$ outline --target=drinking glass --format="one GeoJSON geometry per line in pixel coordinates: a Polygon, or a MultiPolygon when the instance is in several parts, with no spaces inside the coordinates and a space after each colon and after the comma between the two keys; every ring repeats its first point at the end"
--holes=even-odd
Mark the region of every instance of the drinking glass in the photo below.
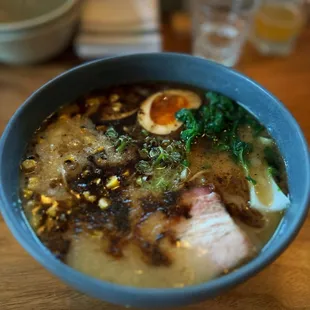
{"type": "Polygon", "coordinates": [[[253,19],[254,13],[260,0],[192,0],[192,6],[193,44],[193,55],[203,57],[221,63],[227,66],[233,66],[238,62],[242,48],[249,32],[253,19]]]}
{"type": "Polygon", "coordinates": [[[287,55],[293,50],[296,40],[301,30],[305,20],[305,17],[303,13],[304,4],[304,0],[269,0],[263,2],[255,17],[252,32],[250,38],[255,47],[263,54],[278,55],[287,55]]]}

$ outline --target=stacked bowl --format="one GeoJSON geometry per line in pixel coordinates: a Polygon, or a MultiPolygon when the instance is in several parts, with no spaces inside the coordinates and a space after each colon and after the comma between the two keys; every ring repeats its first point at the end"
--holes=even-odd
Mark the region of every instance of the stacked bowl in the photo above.
{"type": "Polygon", "coordinates": [[[4,62],[12,64],[30,64],[44,61],[58,54],[65,49],[68,45],[77,25],[80,13],[80,0],[55,0],[51,1],[31,0],[0,0],[0,62],[4,62]]]}

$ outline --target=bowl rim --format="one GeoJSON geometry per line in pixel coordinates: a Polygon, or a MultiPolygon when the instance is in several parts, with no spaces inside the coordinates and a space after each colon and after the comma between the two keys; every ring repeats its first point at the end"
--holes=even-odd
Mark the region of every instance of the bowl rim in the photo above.
{"type": "Polygon", "coordinates": [[[58,6],[52,10],[35,17],[26,19],[19,21],[14,22],[0,23],[0,33],[3,32],[17,31],[24,30],[36,27],[36,26],[40,26],[50,22],[65,14],[73,8],[80,0],[64,0],[63,3],[58,6]]]}
{"type": "MultiPolygon", "coordinates": [[[[203,66],[209,65],[224,72],[222,74],[229,73],[254,85],[280,107],[284,114],[298,133],[303,145],[303,152],[305,156],[304,168],[307,172],[307,177],[304,181],[309,189],[304,195],[300,207],[300,211],[297,215],[292,226],[273,247],[269,253],[264,252],[263,257],[259,255],[233,272],[210,281],[181,288],[142,288],[122,285],[109,282],[91,277],[76,270],[63,263],[57,259],[42,245],[40,251],[37,244],[31,241],[24,235],[20,225],[14,225],[15,212],[13,207],[9,205],[7,197],[10,194],[5,194],[1,181],[0,184],[0,198],[2,198],[2,214],[11,232],[24,249],[43,266],[58,277],[63,281],[78,289],[83,291],[94,297],[99,297],[93,291],[99,290],[103,291],[108,289],[117,295],[122,294],[132,298],[140,296],[143,300],[161,298],[162,301],[176,299],[184,300],[189,299],[194,299],[197,301],[206,299],[201,297],[202,293],[209,296],[213,296],[245,281],[260,271],[276,259],[288,246],[296,237],[302,225],[306,219],[309,207],[310,195],[310,158],[307,143],[300,127],[295,119],[283,104],[263,87],[246,76],[232,69],[208,60],[202,59],[188,55],[175,53],[143,53],[121,56],[111,57],[88,62],[73,68],[57,76],[42,86],[31,95],[18,109],[12,117],[4,131],[0,143],[0,163],[4,161],[5,153],[4,146],[5,142],[8,138],[13,127],[25,107],[35,99],[37,95],[41,93],[55,81],[79,71],[83,71],[87,67],[102,65],[107,62],[111,62],[117,64],[119,60],[134,59],[138,61],[142,58],[155,58],[168,61],[172,58],[176,58],[180,61],[184,60],[201,62],[203,66]],[[81,289],[80,285],[82,281],[85,289],[81,289]]],[[[0,179],[2,178],[0,169],[0,179]]]]}

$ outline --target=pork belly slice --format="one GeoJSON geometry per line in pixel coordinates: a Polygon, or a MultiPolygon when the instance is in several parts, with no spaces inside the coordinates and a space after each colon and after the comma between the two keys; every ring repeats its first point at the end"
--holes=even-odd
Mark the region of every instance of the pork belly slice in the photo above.
{"type": "Polygon", "coordinates": [[[181,200],[181,204],[191,205],[190,219],[182,221],[177,227],[177,233],[180,240],[180,245],[194,249],[193,254],[206,258],[213,266],[215,274],[220,274],[228,271],[236,267],[251,258],[255,253],[255,248],[246,235],[233,220],[225,208],[218,195],[208,188],[195,188],[184,193],[181,200]]]}

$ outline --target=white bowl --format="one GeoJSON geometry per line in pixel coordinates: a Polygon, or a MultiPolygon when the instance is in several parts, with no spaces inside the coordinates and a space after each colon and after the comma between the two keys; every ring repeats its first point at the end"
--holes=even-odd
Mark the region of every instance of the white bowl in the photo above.
{"type": "Polygon", "coordinates": [[[58,54],[66,48],[69,43],[78,21],[80,14],[80,1],[76,0],[0,0],[0,62],[4,62],[14,64],[27,64],[41,62],[50,58],[58,54]]]}

